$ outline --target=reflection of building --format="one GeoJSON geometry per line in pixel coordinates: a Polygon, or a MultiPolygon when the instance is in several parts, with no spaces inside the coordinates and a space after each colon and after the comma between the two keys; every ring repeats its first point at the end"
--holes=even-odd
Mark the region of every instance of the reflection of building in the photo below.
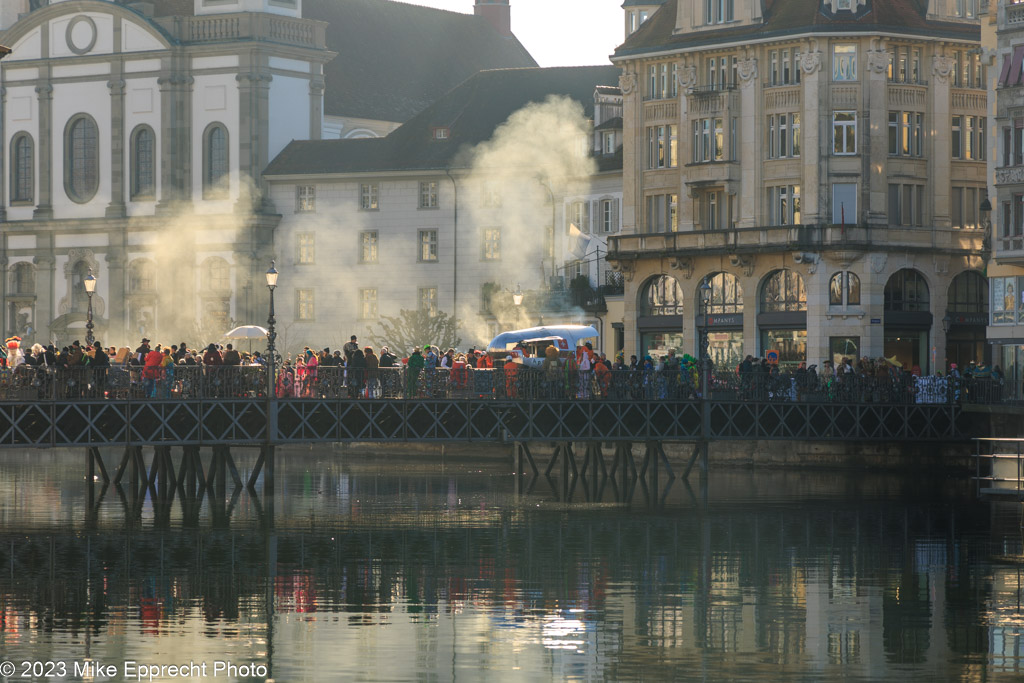
{"type": "Polygon", "coordinates": [[[979,279],[983,263],[982,207],[986,196],[986,65],[978,53],[978,21],[966,4],[863,0],[782,0],[769,4],[747,0],[726,3],[668,0],[617,49],[613,61],[623,68],[624,115],[623,235],[609,240],[609,260],[625,277],[625,342],[628,351],[659,349],[655,340],[675,339],[685,352],[695,353],[698,326],[704,322],[697,304],[699,283],[712,277],[714,290],[708,324],[713,352],[722,361],[777,351],[784,362],[884,355],[927,370],[949,360],[978,360],[984,352],[985,296],[979,279]],[[666,276],[676,279],[682,291],[682,317],[646,315],[650,287],[666,276]]]}
{"type": "Polygon", "coordinates": [[[999,2],[998,7],[998,64],[1001,68],[994,92],[996,101],[996,137],[998,141],[994,155],[996,196],[993,202],[992,241],[992,260],[988,269],[991,309],[991,325],[988,329],[989,342],[995,345],[994,363],[1000,364],[1008,379],[1019,381],[1024,378],[1024,298],[1021,293],[1024,282],[1024,80],[1021,73],[1021,62],[1024,55],[1024,4],[1016,2],[999,2]]]}

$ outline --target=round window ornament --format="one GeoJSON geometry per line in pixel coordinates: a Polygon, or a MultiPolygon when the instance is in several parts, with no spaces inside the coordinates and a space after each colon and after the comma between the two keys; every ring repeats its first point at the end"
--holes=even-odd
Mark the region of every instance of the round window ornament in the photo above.
{"type": "Polygon", "coordinates": [[[69,21],[66,31],[66,42],[69,48],[74,54],[81,55],[88,53],[94,48],[97,40],[97,28],[95,23],[91,17],[84,15],[78,15],[69,21]]]}

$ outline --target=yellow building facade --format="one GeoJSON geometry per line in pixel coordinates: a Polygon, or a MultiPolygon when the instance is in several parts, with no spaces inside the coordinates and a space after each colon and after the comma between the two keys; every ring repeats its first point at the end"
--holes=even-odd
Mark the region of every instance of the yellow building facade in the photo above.
{"type": "Polygon", "coordinates": [[[778,357],[782,364],[883,356],[928,372],[984,358],[987,300],[984,276],[988,138],[986,82],[990,65],[979,49],[977,9],[970,2],[845,0],[668,0],[615,51],[624,99],[623,235],[609,240],[609,260],[625,277],[623,325],[625,354],[697,353],[699,334],[706,324],[715,364],[734,367],[745,355],[778,357]],[[713,288],[706,319],[698,291],[705,279],[713,288]]]}

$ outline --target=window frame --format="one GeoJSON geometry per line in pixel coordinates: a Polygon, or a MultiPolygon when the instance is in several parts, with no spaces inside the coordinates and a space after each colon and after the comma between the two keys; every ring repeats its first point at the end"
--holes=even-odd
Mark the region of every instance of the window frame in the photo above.
{"type": "Polygon", "coordinates": [[[858,123],[857,118],[857,112],[854,110],[833,110],[832,121],[833,135],[832,154],[836,156],[853,156],[857,155],[857,127],[858,123]],[[852,130],[852,151],[847,148],[848,136],[848,130],[852,130]],[[843,143],[842,147],[844,151],[837,151],[837,141],[842,139],[843,143]],[[839,115],[848,115],[852,117],[850,120],[838,120],[839,115]],[[840,138],[839,131],[843,131],[840,138]]]}
{"type": "Polygon", "coordinates": [[[35,194],[35,161],[34,157],[35,149],[34,140],[28,131],[19,131],[13,136],[10,149],[12,150],[10,164],[10,202],[12,206],[34,204],[35,194]],[[19,146],[23,141],[28,144],[27,153],[23,154],[23,150],[19,150],[19,146]],[[27,198],[21,194],[21,190],[25,187],[27,178],[27,198]]]}
{"type": "Polygon", "coordinates": [[[294,319],[298,322],[314,322],[316,319],[315,292],[315,288],[296,288],[295,293],[296,298],[295,303],[295,308],[296,314],[294,319]],[[305,296],[309,298],[304,300],[305,296]]]}
{"type": "Polygon", "coordinates": [[[438,241],[440,232],[436,229],[419,229],[417,232],[418,237],[417,242],[417,261],[420,263],[439,263],[439,246],[438,241]],[[431,246],[433,254],[428,253],[431,246]]]}
{"type": "Polygon", "coordinates": [[[379,292],[377,287],[371,288],[360,288],[360,306],[359,310],[360,314],[359,320],[375,320],[379,318],[379,292]],[[372,315],[368,309],[372,305],[372,315]]]}
{"type": "MultiPolygon", "coordinates": [[[[86,113],[78,113],[69,118],[64,131],[64,183],[66,196],[73,202],[79,204],[89,203],[99,191],[101,166],[100,157],[100,130],[94,118],[86,113]],[[76,155],[74,138],[79,125],[89,126],[93,135],[90,149],[81,149],[83,158],[80,162],[76,155]],[[87,186],[78,188],[79,181],[87,186]],[[84,174],[83,178],[78,177],[79,173],[84,174]],[[74,168],[80,164],[80,169],[74,168]]],[[[87,138],[82,142],[83,146],[90,142],[87,138]]]]}
{"type": "Polygon", "coordinates": [[[417,297],[418,306],[417,310],[422,311],[426,311],[430,317],[436,317],[440,310],[438,304],[438,288],[435,286],[417,287],[418,296],[417,297]],[[426,302],[427,306],[423,306],[426,302]]]}
{"type": "Polygon", "coordinates": [[[229,199],[231,190],[231,169],[230,136],[227,126],[221,122],[211,122],[204,131],[203,136],[202,198],[206,200],[229,199]],[[219,160],[214,157],[215,151],[213,143],[213,136],[219,132],[223,134],[223,167],[221,171],[219,160]],[[223,178],[227,178],[227,183],[222,182],[223,178]]]}
{"type": "Polygon", "coordinates": [[[486,261],[500,261],[502,257],[501,254],[501,227],[488,227],[482,229],[481,240],[481,260],[486,261]]]}
{"type": "Polygon", "coordinates": [[[316,213],[316,185],[296,185],[296,204],[295,213],[316,213]]]}
{"type": "Polygon", "coordinates": [[[296,234],[296,265],[315,265],[316,261],[315,257],[316,253],[315,232],[308,231],[302,232],[296,234]]]}
{"type": "Polygon", "coordinates": [[[439,209],[439,183],[437,180],[419,181],[418,208],[422,210],[434,210],[439,209]]]}
{"type": "Polygon", "coordinates": [[[132,201],[148,201],[155,200],[157,180],[156,169],[156,158],[157,154],[156,137],[154,130],[148,124],[139,124],[132,132],[130,136],[130,197],[132,201]],[[142,175],[145,169],[145,164],[139,159],[143,154],[140,138],[144,135],[148,135],[151,146],[149,153],[148,170],[150,177],[150,185],[148,190],[142,187],[142,175]]]}
{"type": "Polygon", "coordinates": [[[374,264],[379,263],[379,230],[365,230],[359,232],[359,264],[374,264]],[[368,253],[373,258],[368,258],[368,253]]]}

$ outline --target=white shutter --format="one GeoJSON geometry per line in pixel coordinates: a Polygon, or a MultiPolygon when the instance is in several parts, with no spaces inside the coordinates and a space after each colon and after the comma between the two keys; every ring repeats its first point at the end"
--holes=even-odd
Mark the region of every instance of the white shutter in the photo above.
{"type": "Polygon", "coordinates": [[[610,228],[610,232],[615,233],[619,232],[620,228],[619,223],[619,213],[620,199],[612,199],[612,215],[610,228]]]}
{"type": "Polygon", "coordinates": [[[591,219],[592,229],[588,231],[594,234],[599,233],[599,228],[601,220],[600,201],[594,199],[591,203],[591,219]]]}
{"type": "Polygon", "coordinates": [[[582,202],[583,212],[583,217],[582,224],[577,226],[578,229],[585,234],[590,232],[590,203],[586,201],[582,202]]]}

